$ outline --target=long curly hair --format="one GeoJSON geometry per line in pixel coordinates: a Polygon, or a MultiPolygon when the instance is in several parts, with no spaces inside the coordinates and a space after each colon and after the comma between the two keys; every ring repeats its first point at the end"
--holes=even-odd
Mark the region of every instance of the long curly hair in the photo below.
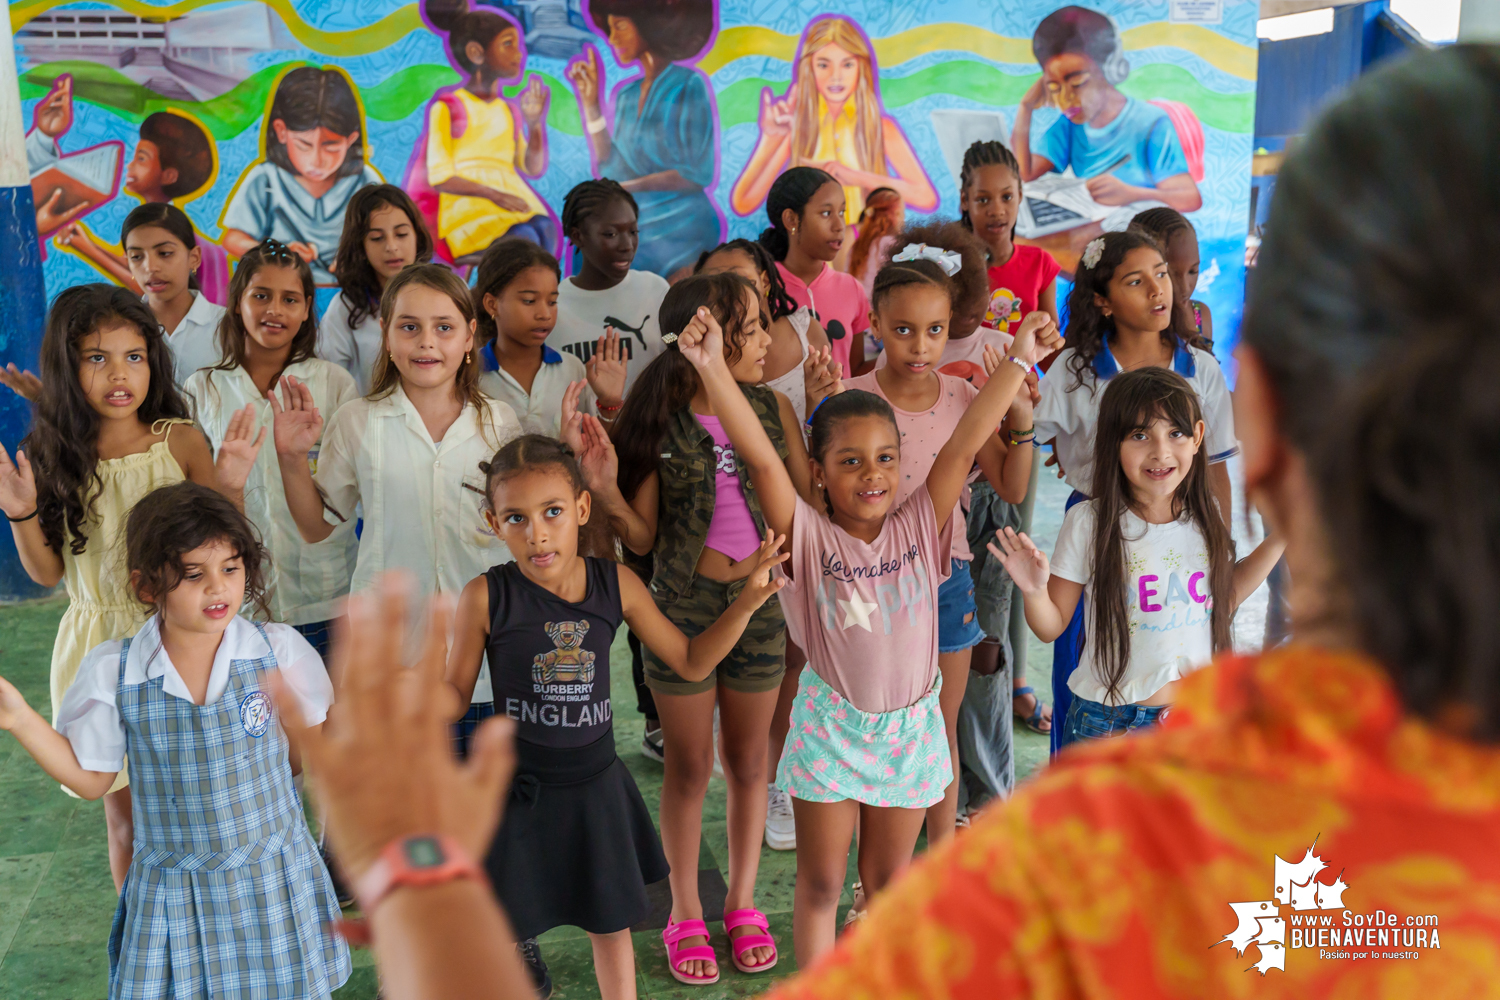
{"type": "Polygon", "coordinates": [[[58,295],[49,312],[40,353],[42,392],[37,401],[32,428],[21,444],[36,473],[40,526],[47,544],[61,554],[65,542],[74,556],[84,553],[100,488],[97,445],[101,418],[85,395],[79,376],[82,340],[108,326],[122,324],[137,328],[145,343],[151,382],[135,416],[147,427],[162,419],[190,419],[189,407],[173,381],[173,361],[159,322],[142,301],[121,287],[99,282],[71,287],[58,295]]]}
{"type": "Polygon", "coordinates": [[[381,209],[392,208],[402,211],[410,222],[416,241],[415,264],[431,261],[434,250],[432,237],[417,206],[404,190],[392,184],[366,185],[354,193],[345,209],[344,224],[333,267],[341,289],[340,295],[348,309],[350,327],[358,326],[364,318],[378,314],[381,291],[380,281],[370,261],[364,244],[372,213],[381,209]]]}
{"type": "MultiPolygon", "coordinates": [[[[1075,283],[1068,299],[1068,320],[1066,341],[1073,353],[1067,364],[1072,379],[1068,390],[1076,389],[1082,386],[1095,358],[1104,350],[1105,339],[1114,331],[1114,320],[1106,316],[1094,300],[1096,295],[1107,299],[1109,286],[1116,269],[1131,251],[1146,247],[1160,252],[1161,247],[1152,236],[1139,228],[1120,232],[1110,232],[1099,238],[1104,241],[1102,252],[1094,267],[1088,267],[1081,260],[1075,275],[1075,283]]],[[[1161,333],[1163,344],[1175,347],[1181,342],[1170,326],[1161,333]]]]}

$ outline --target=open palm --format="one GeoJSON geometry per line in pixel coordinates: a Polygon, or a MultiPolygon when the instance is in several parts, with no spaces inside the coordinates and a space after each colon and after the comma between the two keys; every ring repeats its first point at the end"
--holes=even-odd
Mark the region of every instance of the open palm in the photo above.
{"type": "Polygon", "coordinates": [[[1024,533],[1018,533],[1012,528],[1007,527],[996,532],[996,541],[988,544],[987,549],[1001,564],[1023,593],[1035,593],[1046,588],[1050,577],[1050,565],[1047,555],[1024,533]]]}
{"type": "Polygon", "coordinates": [[[258,420],[254,405],[248,404],[232,416],[217,454],[215,464],[217,481],[221,488],[230,491],[243,490],[267,435],[266,427],[258,427],[258,420]]]}
{"type": "Polygon", "coordinates": [[[602,424],[593,415],[583,415],[581,422],[581,428],[583,445],[578,454],[581,471],[590,490],[599,493],[613,488],[617,482],[618,470],[618,458],[614,447],[602,424]]]}
{"type": "Polygon", "coordinates": [[[37,506],[37,489],[33,470],[24,452],[18,450],[14,463],[4,448],[0,446],[0,508],[11,518],[25,517],[35,511],[37,506]]]}
{"type": "Polygon", "coordinates": [[[323,422],[308,386],[291,376],[282,378],[281,386],[284,404],[278,400],[274,389],[267,394],[273,409],[273,432],[277,455],[294,455],[305,456],[319,441],[323,428],[323,422]]]}

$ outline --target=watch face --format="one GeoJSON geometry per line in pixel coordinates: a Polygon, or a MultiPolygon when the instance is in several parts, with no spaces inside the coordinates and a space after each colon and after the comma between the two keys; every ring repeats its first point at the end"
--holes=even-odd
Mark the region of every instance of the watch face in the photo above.
{"type": "Polygon", "coordinates": [[[430,868],[439,866],[446,861],[445,854],[436,839],[431,837],[408,838],[403,845],[403,850],[410,868],[430,868]]]}

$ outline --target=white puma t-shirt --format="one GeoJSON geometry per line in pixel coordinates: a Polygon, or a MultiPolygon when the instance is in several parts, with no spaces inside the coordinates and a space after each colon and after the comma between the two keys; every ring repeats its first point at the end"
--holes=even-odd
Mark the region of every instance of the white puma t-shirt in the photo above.
{"type": "Polygon", "coordinates": [[[626,393],[646,366],[664,350],[659,325],[660,306],[669,286],[665,279],[651,272],[631,270],[619,284],[607,290],[591,291],[579,288],[571,277],[560,283],[556,324],[545,345],[557,351],[570,353],[586,363],[591,357],[598,340],[611,325],[619,333],[627,364],[626,393]]]}

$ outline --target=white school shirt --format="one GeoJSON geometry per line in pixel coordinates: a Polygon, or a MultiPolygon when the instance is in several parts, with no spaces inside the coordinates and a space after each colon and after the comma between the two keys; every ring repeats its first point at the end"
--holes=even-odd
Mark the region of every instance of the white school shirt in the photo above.
{"type": "Polygon", "coordinates": [[[367,394],[372,383],[373,366],[382,348],[383,338],[378,312],[366,313],[356,327],[349,323],[350,309],[341,292],[333,298],[319,323],[316,348],[317,356],[342,367],[354,377],[360,395],[367,394]]]}
{"type": "MultiPolygon", "coordinates": [[[[1040,384],[1041,400],[1034,413],[1035,440],[1040,444],[1055,440],[1054,449],[1065,472],[1065,481],[1083,496],[1090,496],[1096,427],[1106,381],[1121,371],[1106,341],[1103,349],[1094,359],[1092,365],[1084,370],[1081,384],[1074,387],[1075,378],[1068,363],[1076,353],[1071,347],[1061,351],[1040,384]]],[[[1231,397],[1217,359],[1205,351],[1179,344],[1174,354],[1172,369],[1185,378],[1197,393],[1205,424],[1204,445],[1210,463],[1222,463],[1239,452],[1235,435],[1231,397]]]]}
{"type": "MultiPolygon", "coordinates": [[[[417,599],[446,592],[456,598],[464,586],[492,566],[513,560],[509,550],[486,525],[482,512],[485,477],[478,464],[491,459],[498,448],[522,432],[517,416],[507,403],[484,398],[486,433],[481,433],[480,413],[468,406],[436,444],[399,383],[391,393],[377,400],[361,396],[343,405],[325,429],[315,479],[332,511],[324,511],[329,523],[353,522],[356,506],[362,504],[364,522],[350,592],[368,590],[382,571],[403,569],[413,573],[417,599]]],[[[481,703],[493,700],[487,668],[482,670],[471,701],[481,703]]]]}
{"type": "MultiPolygon", "coordinates": [[[[1190,517],[1167,524],[1149,524],[1129,510],[1121,517],[1126,549],[1126,600],[1131,653],[1119,686],[1120,704],[1131,704],[1157,693],[1162,687],[1208,664],[1213,657],[1208,550],[1202,535],[1190,517]]],[[[1097,500],[1075,504],[1066,514],[1050,565],[1053,576],[1091,587],[1097,500]]],[[[1068,680],[1069,689],[1080,698],[1107,703],[1107,686],[1093,656],[1092,634],[1086,636],[1078,666],[1068,680]]]]}
{"type": "MultiPolygon", "coordinates": [[[[203,369],[190,378],[185,388],[195,402],[197,419],[217,455],[229,423],[235,412],[249,403],[256,408],[257,428],[267,428],[267,435],[246,482],[244,500],[246,514],[272,553],[269,609],[272,620],[301,626],[337,617],[339,604],[348,592],[358,546],[353,521],[339,525],[329,537],[318,543],[305,543],[288,506],[271,432],[274,415],[269,401],[259,393],[252,378],[242,366],[231,370],[203,369]]],[[[318,359],[308,359],[288,366],[284,372],[307,385],[321,414],[332,414],[356,395],[353,376],[335,364],[318,359]]],[[[310,466],[316,471],[320,446],[316,445],[309,454],[310,466]]]]}
{"type": "MultiPolygon", "coordinates": [[[[115,639],[96,646],[85,655],[77,675],[61,699],[56,728],[70,743],[80,766],[89,771],[112,773],[124,768],[127,738],[117,701],[123,640],[115,639]]],[[[264,624],[266,640],[247,619],[237,616],[227,626],[211,669],[204,705],[214,705],[229,686],[231,660],[274,656],[281,675],[297,702],[308,725],[323,723],[335,695],[322,659],[304,637],[287,624],[264,624]]],[[[189,702],[194,699],[161,643],[158,616],[152,616],[132,639],[125,666],[123,683],[134,686],[162,677],[164,694],[189,702]]]]}
{"type": "Polygon", "coordinates": [[[200,369],[218,364],[221,358],[217,335],[219,324],[226,311],[225,307],[213,304],[201,293],[195,291],[193,304],[174,330],[166,333],[165,341],[173,355],[174,379],[179,386],[184,386],[189,378],[200,369]]]}
{"type": "MultiPolygon", "coordinates": [[[[527,393],[517,380],[502,368],[484,373],[480,379],[480,386],[488,395],[509,405],[515,412],[525,432],[558,438],[561,425],[561,403],[570,383],[587,379],[586,365],[574,355],[561,353],[544,344],[542,363],[533,379],[531,391],[527,393]]],[[[596,413],[595,396],[586,384],[579,398],[579,412],[596,413]]]]}
{"type": "Polygon", "coordinates": [[[651,361],[665,350],[659,327],[660,305],[669,287],[665,278],[650,272],[630,270],[617,286],[593,292],[579,288],[571,277],[560,283],[557,307],[557,321],[545,344],[557,351],[572,354],[585,363],[591,357],[599,337],[605,335],[606,327],[613,326],[619,334],[627,365],[626,392],[633,386],[637,377],[651,361]]]}

